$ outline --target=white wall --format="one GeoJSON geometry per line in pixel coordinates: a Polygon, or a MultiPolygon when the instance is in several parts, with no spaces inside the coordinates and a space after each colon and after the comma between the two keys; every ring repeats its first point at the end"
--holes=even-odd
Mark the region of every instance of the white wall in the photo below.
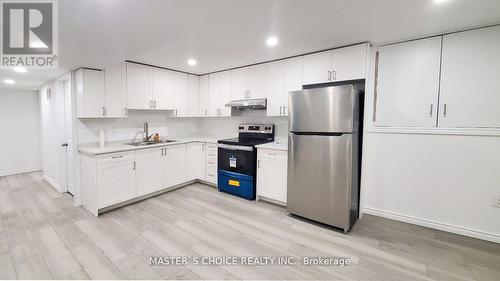
{"type": "Polygon", "coordinates": [[[38,96],[36,91],[26,90],[0,89],[0,127],[1,131],[0,140],[0,176],[33,171],[40,170],[40,136],[39,105],[38,96]]]}
{"type": "Polygon", "coordinates": [[[493,196],[500,196],[500,136],[474,136],[472,132],[452,133],[439,129],[425,133],[415,129],[375,129],[372,122],[373,106],[374,72],[372,55],[369,74],[367,79],[365,109],[365,121],[361,193],[361,208],[362,212],[421,225],[491,241],[500,242],[500,209],[491,206],[493,196]]]}

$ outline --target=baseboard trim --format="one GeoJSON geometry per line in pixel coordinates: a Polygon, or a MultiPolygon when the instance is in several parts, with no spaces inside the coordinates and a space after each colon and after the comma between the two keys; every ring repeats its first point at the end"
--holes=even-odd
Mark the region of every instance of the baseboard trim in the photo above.
{"type": "Polygon", "coordinates": [[[394,213],[380,210],[372,208],[364,207],[362,211],[364,214],[368,214],[385,218],[408,223],[426,227],[461,235],[496,243],[500,243],[500,236],[492,233],[488,233],[464,228],[456,226],[443,223],[435,222],[424,219],[394,213]]]}
{"type": "Polygon", "coordinates": [[[22,174],[27,173],[36,172],[41,171],[40,168],[35,168],[31,169],[23,169],[7,171],[1,171],[0,173],[0,177],[7,176],[22,174]]]}
{"type": "Polygon", "coordinates": [[[63,189],[62,189],[55,181],[48,176],[49,175],[44,174],[42,178],[51,186],[55,189],[60,193],[63,193],[67,191],[63,189]]]}

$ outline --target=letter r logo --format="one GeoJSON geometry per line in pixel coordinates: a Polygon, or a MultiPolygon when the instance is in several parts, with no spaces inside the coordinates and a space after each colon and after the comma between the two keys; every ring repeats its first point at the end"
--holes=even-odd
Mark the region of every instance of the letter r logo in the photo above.
{"type": "Polygon", "coordinates": [[[2,5],[2,28],[3,54],[52,54],[53,50],[53,3],[49,2],[19,2],[15,3],[11,2],[4,2],[2,5]]]}

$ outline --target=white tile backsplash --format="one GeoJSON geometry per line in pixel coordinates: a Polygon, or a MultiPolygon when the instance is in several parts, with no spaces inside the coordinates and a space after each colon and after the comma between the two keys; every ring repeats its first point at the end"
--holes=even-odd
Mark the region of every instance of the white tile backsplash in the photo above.
{"type": "Polygon", "coordinates": [[[288,121],[287,117],[267,117],[265,111],[243,111],[240,116],[224,117],[188,118],[176,118],[168,117],[168,112],[132,110],[129,110],[127,118],[99,119],[80,119],[78,125],[79,143],[83,144],[99,142],[99,131],[102,127],[105,133],[105,141],[118,141],[129,140],[142,137],[143,125],[146,120],[149,124],[149,130],[150,134],[159,133],[162,138],[171,138],[198,135],[206,135],[237,136],[237,128],[239,124],[250,123],[254,123],[275,124],[277,138],[286,138],[288,130],[288,121]]]}

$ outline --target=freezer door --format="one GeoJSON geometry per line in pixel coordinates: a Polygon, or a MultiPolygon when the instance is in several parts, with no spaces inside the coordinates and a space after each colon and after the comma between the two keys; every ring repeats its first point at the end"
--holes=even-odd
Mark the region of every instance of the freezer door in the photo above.
{"type": "Polygon", "coordinates": [[[357,130],[359,111],[359,90],[353,85],[343,85],[324,88],[299,91],[294,91],[289,93],[289,127],[291,132],[352,132],[357,130]]]}
{"type": "Polygon", "coordinates": [[[353,136],[349,134],[343,134],[335,136],[307,135],[297,135],[290,132],[289,136],[287,209],[290,213],[316,221],[344,229],[349,229],[350,225],[352,170],[352,142],[353,136]]]}

